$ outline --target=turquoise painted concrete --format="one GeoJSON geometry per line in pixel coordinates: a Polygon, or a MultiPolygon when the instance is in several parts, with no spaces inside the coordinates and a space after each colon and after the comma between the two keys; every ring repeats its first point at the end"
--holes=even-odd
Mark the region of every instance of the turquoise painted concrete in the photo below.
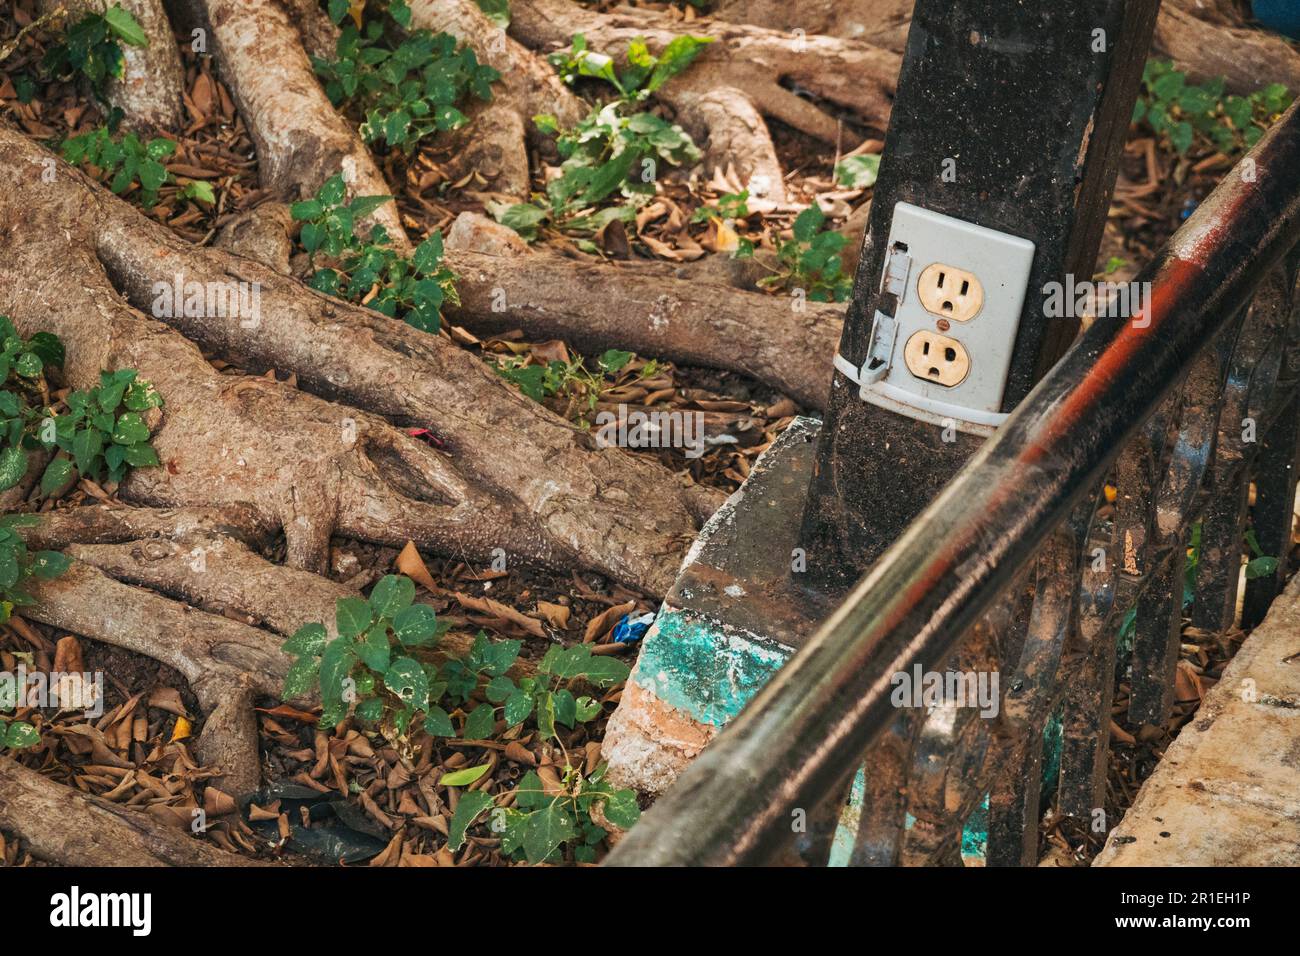
{"type": "Polygon", "coordinates": [[[790,656],[792,650],[776,642],[764,641],[742,630],[727,627],[697,614],[665,605],[645,637],[633,679],[660,699],[705,725],[722,726],[733,718],[790,656]]]}

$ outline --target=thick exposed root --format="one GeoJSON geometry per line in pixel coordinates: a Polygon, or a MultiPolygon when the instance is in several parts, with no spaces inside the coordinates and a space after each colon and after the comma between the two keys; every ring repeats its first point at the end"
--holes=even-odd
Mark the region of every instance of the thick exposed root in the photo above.
{"type": "Polygon", "coordinates": [[[590,351],[617,347],[685,363],[741,372],[768,383],[810,408],[823,408],[843,318],[842,306],[809,303],[791,296],[770,296],[697,280],[686,280],[532,253],[499,255],[470,251],[477,248],[501,249],[496,226],[478,217],[463,216],[449,234],[448,261],[461,277],[461,305],[448,310],[456,321],[484,334],[519,327],[536,340],[559,338],[590,351]]]}
{"type": "MultiPolygon", "coordinates": [[[[192,524],[186,530],[141,540],[106,543],[74,544],[67,547],[68,555],[123,582],[149,588],[215,614],[245,618],[287,638],[305,624],[322,622],[331,636],[336,636],[335,607],[340,599],[360,596],[359,590],[316,574],[273,563],[222,531],[196,529],[192,524]]],[[[471,635],[453,629],[442,636],[437,654],[463,660],[474,642],[471,635]]]]}
{"type": "Polygon", "coordinates": [[[216,250],[193,247],[64,165],[52,183],[40,182],[42,150],[19,135],[0,130],[0,213],[9,224],[0,271],[0,308],[33,330],[42,326],[62,334],[69,345],[71,378],[85,385],[102,368],[133,367],[155,384],[168,403],[154,444],[168,467],[135,471],[123,490],[137,501],[158,506],[250,505],[287,533],[291,564],[307,568],[321,567],[331,531],[400,546],[409,538],[432,550],[484,560],[500,547],[513,559],[586,566],[652,593],[664,593],[694,526],[689,499],[676,478],[656,463],[615,449],[595,449],[592,438],[506,386],[473,356],[444,340],[383,316],[330,299],[255,263],[216,250]],[[260,321],[247,321],[237,313],[163,316],[165,321],[197,343],[244,368],[294,371],[300,386],[398,421],[432,428],[444,443],[440,452],[359,411],[336,406],[264,379],[217,375],[190,344],[125,305],[100,271],[100,260],[124,295],[139,309],[156,305],[155,284],[246,282],[260,290],[260,321]],[[80,295],[68,299],[69,282],[76,282],[80,295]]]}
{"type": "Polygon", "coordinates": [[[158,822],[144,812],[90,795],[53,781],[7,757],[0,757],[0,824],[20,834],[37,857],[58,865],[86,867],[123,866],[255,866],[264,864],[231,853],[158,822]]]}
{"type": "Polygon", "coordinates": [[[69,570],[55,580],[38,582],[30,589],[39,604],[23,612],[28,618],[149,657],[175,669],[187,680],[205,714],[204,727],[196,743],[196,755],[208,766],[220,772],[220,787],[235,797],[254,791],[261,783],[256,724],[252,708],[254,694],[278,696],[292,659],[280,651],[275,636],[236,621],[195,610],[151,592],[120,583],[92,567],[74,561],[69,570]]]}
{"type": "Polygon", "coordinates": [[[704,145],[705,171],[711,176],[715,171],[732,172],[748,187],[749,195],[778,203],[787,202],[783,174],[770,134],[761,114],[746,93],[732,86],[699,91],[683,90],[676,95],[678,118],[689,133],[704,145]]]}
{"type": "Polygon", "coordinates": [[[1197,5],[1189,0],[1171,0],[1162,5],[1153,41],[1153,53],[1168,57],[1196,83],[1224,76],[1228,90],[1238,93],[1250,93],[1271,82],[1281,82],[1293,91],[1300,88],[1300,54],[1295,47],[1276,35],[1240,26],[1217,25],[1199,18],[1197,5]]]}
{"type": "Polygon", "coordinates": [[[858,41],[802,33],[787,33],[705,19],[684,24],[660,12],[620,7],[608,13],[594,12],[568,0],[513,0],[510,33],[534,51],[567,46],[573,33],[583,33],[590,48],[621,57],[632,39],[644,37],[652,49],[663,49],[675,36],[686,33],[711,37],[716,41],[704,49],[692,66],[660,91],[660,98],[681,106],[684,98],[720,89],[742,90],[757,111],[829,143],[838,144],[844,137],[839,123],[821,108],[791,91],[793,85],[857,114],[865,124],[885,128],[900,64],[899,55],[858,41]]]}
{"type": "Polygon", "coordinates": [[[311,56],[323,59],[332,59],[336,53],[337,43],[341,31],[328,17],[318,0],[282,0],[285,9],[301,37],[305,51],[311,56]]]}
{"type": "MultiPolygon", "coordinates": [[[[146,48],[122,43],[125,65],[123,78],[108,81],[107,94],[109,102],[123,110],[125,124],[134,128],[176,130],[184,126],[185,116],[182,105],[182,68],[175,38],[161,0],[120,0],[121,6],[139,22],[148,40],[146,48]]],[[[69,11],[69,23],[87,13],[102,13],[105,5],[99,0],[42,0],[42,9],[46,11],[64,7],[69,11]]]]}
{"type": "MultiPolygon", "coordinates": [[[[1284,39],[1264,31],[1245,27],[1233,2],[1212,3],[1207,0],[1163,0],[1152,45],[1152,55],[1169,58],[1196,83],[1223,76],[1231,92],[1248,93],[1269,82],[1280,82],[1292,89],[1300,88],[1300,53],[1284,39]]],[[[905,47],[913,5],[912,0],[802,0],[796,4],[780,0],[720,0],[710,8],[711,15],[727,21],[786,31],[799,29],[811,33],[856,39],[901,54],[905,47]]]]}
{"type": "Polygon", "coordinates": [[[235,505],[220,508],[158,509],[94,505],[70,509],[62,509],[43,514],[39,525],[20,530],[29,548],[61,550],[73,544],[113,544],[160,537],[171,537],[199,532],[218,534],[252,544],[263,544],[269,540],[271,529],[252,507],[235,505]]]}
{"type": "Polygon", "coordinates": [[[784,0],[719,0],[710,7],[710,15],[730,22],[790,32],[800,30],[813,34],[857,39],[899,53],[903,51],[914,5],[912,0],[800,0],[796,4],[784,0]]]}
{"type": "MultiPolygon", "coordinates": [[[[333,108],[316,78],[299,34],[278,0],[203,0],[222,77],[230,89],[257,148],[261,184],[283,199],[294,200],[313,194],[325,180],[341,171],[352,196],[393,194],[356,130],[333,108]]],[[[409,252],[409,245],[394,201],[377,209],[368,222],[383,225],[397,247],[409,252]]]]}

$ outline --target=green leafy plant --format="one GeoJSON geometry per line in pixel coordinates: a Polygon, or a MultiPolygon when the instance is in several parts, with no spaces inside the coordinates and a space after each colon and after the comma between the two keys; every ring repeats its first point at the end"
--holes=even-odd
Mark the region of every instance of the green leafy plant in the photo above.
{"type": "Polygon", "coordinates": [[[1147,62],[1142,76],[1142,90],[1135,105],[1133,122],[1142,124],[1179,154],[1185,154],[1199,141],[1232,158],[1253,146],[1268,127],[1295,97],[1281,83],[1272,83],[1246,96],[1225,95],[1225,80],[1221,78],[1199,85],[1188,82],[1185,74],[1174,69],[1172,62],[1152,59],[1147,62]]]}
{"type": "Polygon", "coordinates": [[[447,688],[434,662],[420,662],[410,653],[435,646],[445,629],[431,606],[414,604],[415,585],[405,576],[388,575],[376,583],[369,598],[344,598],[337,601],[335,623],[338,636],[331,640],[323,624],[313,622],[300,628],[282,647],[297,659],[286,676],[284,691],[285,698],[299,697],[319,687],[322,703],[321,727],[333,727],[354,711],[358,720],[385,725],[385,737],[404,737],[415,718],[423,713],[429,733],[446,734],[450,728],[450,716],[435,703],[447,688]]]}
{"type": "Polygon", "coordinates": [[[442,263],[444,250],[441,234],[435,231],[418,246],[410,257],[398,255],[383,227],[375,226],[366,242],[355,235],[355,223],[393,197],[385,196],[358,197],[345,205],[345,183],[340,175],[329,178],[313,198],[291,205],[291,216],[301,223],[300,241],[315,265],[318,254],[328,257],[333,263],[315,270],[309,282],[315,289],[348,301],[361,304],[391,317],[398,318],[423,331],[436,333],[440,327],[442,303],[458,303],[454,273],[442,263]]]}
{"type": "Polygon", "coordinates": [[[1248,529],[1245,533],[1245,540],[1251,552],[1252,556],[1246,565],[1245,574],[1247,579],[1253,579],[1272,576],[1276,574],[1279,563],[1278,558],[1264,554],[1253,529],[1248,529]]]}
{"type": "Polygon", "coordinates": [[[43,472],[39,487],[46,495],[55,492],[78,475],[97,481],[121,482],[130,467],[158,466],[159,459],[149,440],[149,430],[142,413],[162,405],[162,399],[151,385],[138,379],[135,370],[101,371],[99,386],[70,392],[62,401],[67,410],[55,413],[49,406],[45,370],[63,366],[64,348],[57,336],[41,332],[23,341],[8,318],[0,315],[0,369],[5,375],[0,388],[0,490],[16,485],[27,472],[29,452],[39,449],[56,453],[43,472]]]}
{"type": "MultiPolygon", "coordinates": [[[[140,189],[139,202],[147,209],[158,204],[160,188],[173,180],[163,161],[177,150],[175,141],[160,137],[144,142],[130,132],[115,138],[106,126],[71,138],[63,143],[62,152],[65,159],[76,166],[86,163],[98,169],[108,180],[110,191],[122,196],[138,184],[140,189]]],[[[181,199],[198,199],[210,204],[216,201],[211,184],[201,181],[193,181],[180,188],[178,195],[181,199]]]]}
{"type": "Polygon", "coordinates": [[[602,354],[597,360],[598,371],[590,370],[582,356],[576,356],[567,362],[554,360],[543,365],[529,364],[528,356],[511,356],[497,366],[498,373],[519,387],[523,393],[539,403],[550,397],[567,396],[585,410],[578,424],[586,426],[585,414],[594,410],[601,394],[608,386],[607,377],[616,376],[633,357],[633,353],[612,349],[602,354]]]}
{"type": "Polygon", "coordinates": [[[448,848],[454,852],[464,845],[469,827],[487,813],[489,829],[501,837],[501,850],[514,858],[536,864],[555,860],[564,846],[571,845],[574,861],[582,863],[595,862],[596,848],[609,834],[605,823],[626,831],[639,820],[640,810],[634,791],[629,789],[615,790],[606,779],[606,766],[602,764],[588,776],[566,762],[559,787],[548,789],[536,771],[530,770],[521,777],[517,788],[506,793],[514,796],[514,805],[508,808],[496,806],[497,800],[507,794],[492,795],[480,790],[467,790],[462,793],[449,826],[448,848]]]}
{"type": "Polygon", "coordinates": [[[160,460],[150,441],[150,432],[143,413],[162,405],[162,399],[151,384],[139,379],[135,370],[121,369],[113,372],[101,371],[99,385],[87,390],[71,392],[65,399],[68,411],[45,420],[35,433],[38,441],[49,450],[57,448],[66,454],[52,458],[41,479],[41,489],[48,495],[78,475],[96,481],[121,482],[130,468],[159,466],[160,460]]]}
{"type": "Polygon", "coordinates": [[[39,519],[33,514],[8,514],[0,517],[0,623],[7,621],[17,607],[30,606],[36,602],[23,586],[28,579],[49,580],[65,572],[69,564],[67,557],[58,551],[29,552],[18,532],[18,528],[35,525],[39,519]]]}
{"type": "MultiPolygon", "coordinates": [[[[319,688],[322,704],[321,727],[333,727],[349,716],[376,727],[391,742],[399,742],[420,719],[428,735],[485,741],[495,735],[499,722],[510,728],[532,720],[542,740],[553,740],[563,748],[556,727],[573,728],[602,714],[599,701],[574,689],[609,688],[628,679],[629,667],[614,658],[593,654],[588,644],[550,648],[539,664],[536,676],[515,680],[508,675],[523,646],[518,640],[492,642],[480,631],[465,658],[437,663],[429,655],[446,629],[430,606],[414,603],[415,587],[408,577],[389,575],[377,582],[368,598],[342,598],[336,604],[336,637],[331,640],[323,623],[305,624],[282,647],[296,658],[286,677],[283,696],[294,699],[319,688]]],[[[594,858],[595,846],[608,832],[590,817],[594,807],[614,826],[631,826],[639,813],[632,791],[613,791],[604,780],[602,767],[588,776],[565,763],[562,792],[546,793],[538,776],[531,772],[521,780],[514,811],[502,808],[492,827],[503,833],[503,850],[533,862],[548,861],[561,845],[576,840],[575,859],[594,858]]],[[[463,791],[450,826],[449,848],[454,851],[464,844],[466,831],[496,800],[479,789],[463,791]]],[[[444,774],[440,784],[469,787],[490,769],[486,764],[444,774]]]]}
{"type": "MultiPolygon", "coordinates": [[[[366,118],[359,129],[366,143],[382,142],[410,154],[421,140],[437,132],[458,128],[468,121],[457,107],[470,93],[482,100],[491,100],[491,84],[501,77],[494,68],[479,63],[473,50],[446,33],[434,34],[424,29],[410,34],[394,47],[389,45],[382,20],[372,19],[363,30],[350,23],[342,28],[333,61],[313,57],[313,65],[332,103],[338,108],[354,103],[366,118]]],[[[410,11],[403,6],[397,10],[388,8],[402,26],[409,24],[410,11]]],[[[349,11],[348,3],[338,3],[330,9],[339,23],[349,11]]]]}
{"type": "Polygon", "coordinates": [[[764,288],[802,289],[809,300],[822,302],[846,300],[851,292],[851,279],[843,273],[840,253],[846,241],[844,235],[826,228],[826,217],[815,203],[800,214],[793,224],[791,239],[780,241],[778,247],[779,270],[773,275],[764,277],[757,283],[764,288]]]}
{"type": "Polygon", "coordinates": [[[109,79],[119,79],[124,75],[125,61],[121,43],[137,47],[148,47],[148,41],[145,32],[133,15],[116,3],[101,13],[89,13],[68,28],[59,40],[48,48],[42,64],[44,69],[53,76],[63,79],[79,74],[85,77],[98,97],[102,98],[109,79]]]}
{"type": "Polygon", "coordinates": [[[46,368],[63,366],[64,348],[60,340],[50,333],[38,332],[29,339],[22,338],[8,317],[0,314],[0,491],[13,487],[25,477],[28,467],[28,452],[39,446],[31,431],[39,417],[39,410],[49,392],[44,375],[46,368]]]}
{"type": "Polygon", "coordinates": [[[570,49],[553,55],[549,58],[567,84],[583,78],[601,79],[615,88],[618,98],[593,110],[571,130],[561,130],[555,117],[545,113],[533,118],[540,132],[554,136],[561,160],[560,175],[548,182],[545,194],[526,204],[497,204],[489,207],[495,217],[531,242],[545,224],[565,232],[596,233],[614,219],[634,223],[636,206],[654,194],[658,162],[665,162],[675,166],[699,161],[701,154],[687,132],[643,108],[649,97],[671,78],[686,69],[711,38],[677,36],[656,57],[640,38],[629,43],[624,70],[618,71],[610,57],[588,49],[583,35],[574,35],[570,49]]]}
{"type": "Polygon", "coordinates": [[[877,154],[864,154],[845,158],[835,165],[835,178],[837,183],[849,189],[868,188],[875,184],[878,174],[881,157],[877,154]]]}
{"type": "MultiPolygon", "coordinates": [[[[501,835],[503,852],[533,863],[546,862],[565,844],[573,844],[575,860],[588,863],[595,859],[595,847],[609,831],[592,817],[593,810],[614,826],[625,829],[636,823],[640,813],[633,790],[614,791],[605,780],[603,765],[588,776],[572,765],[566,756],[560,788],[547,791],[537,773],[530,770],[520,781],[512,808],[495,807],[496,797],[479,790],[462,793],[450,825],[448,847],[455,852],[463,844],[467,828],[491,809],[490,829],[501,835]]],[[[532,718],[542,739],[560,741],[557,724],[570,728],[594,719],[601,714],[600,702],[587,695],[576,696],[569,686],[576,682],[598,688],[611,687],[628,679],[629,667],[614,658],[592,654],[589,644],[550,648],[538,666],[537,676],[514,681],[505,672],[518,650],[500,651],[492,669],[481,664],[488,643],[480,634],[466,661],[446,664],[448,698],[465,706],[478,691],[487,699],[470,712],[462,735],[477,740],[490,736],[499,716],[509,728],[532,718]]],[[[444,777],[442,781],[452,786],[460,781],[444,777]]]]}

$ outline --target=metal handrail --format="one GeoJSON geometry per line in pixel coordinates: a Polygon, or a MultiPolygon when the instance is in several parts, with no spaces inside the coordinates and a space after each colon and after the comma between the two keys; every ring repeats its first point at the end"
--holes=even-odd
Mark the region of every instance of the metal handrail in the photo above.
{"type": "Polygon", "coordinates": [[[1156,412],[1222,328],[1246,306],[1255,288],[1300,238],[1300,107],[1294,104],[1194,213],[1134,281],[1151,283],[1151,302],[1133,317],[1097,318],[964,469],[879,560],[836,612],[687,770],[607,859],[611,865],[726,865],[763,863],[790,858],[792,813],[824,804],[827,794],[842,794],[868,747],[882,736],[897,714],[889,699],[893,674],[941,667],[974,625],[1029,566],[1036,553],[1114,463],[1122,448],[1156,412]]]}

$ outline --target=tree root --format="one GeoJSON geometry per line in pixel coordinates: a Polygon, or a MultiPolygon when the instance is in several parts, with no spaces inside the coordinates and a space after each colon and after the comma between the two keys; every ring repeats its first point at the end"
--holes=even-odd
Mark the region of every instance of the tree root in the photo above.
{"type": "Polygon", "coordinates": [[[62,550],[73,544],[115,544],[159,537],[172,537],[199,532],[223,535],[248,544],[263,545],[269,543],[272,530],[252,507],[235,505],[220,508],[158,509],[95,505],[53,511],[41,515],[40,524],[19,530],[28,547],[33,549],[62,550]]]}
{"type": "Polygon", "coordinates": [[[784,178],[771,136],[760,112],[746,93],[732,86],[697,91],[683,88],[675,97],[681,124],[695,138],[705,144],[704,159],[706,171],[711,177],[715,171],[733,172],[753,196],[779,204],[787,201],[784,178]]]}
{"type": "MultiPolygon", "coordinates": [[[[184,126],[185,118],[182,103],[182,71],[177,45],[161,0],[120,0],[122,8],[132,14],[141,26],[148,40],[147,48],[121,44],[124,56],[124,76],[110,80],[107,87],[107,98],[111,104],[123,110],[125,124],[135,129],[176,130],[184,126]]],[[[102,13],[105,5],[97,0],[42,0],[41,9],[47,11],[63,7],[68,9],[70,22],[88,13],[102,13]]]]}
{"type": "Polygon", "coordinates": [[[897,54],[857,41],[798,33],[790,34],[704,19],[685,24],[655,11],[620,7],[608,13],[593,12],[567,0],[516,0],[511,5],[510,34],[537,51],[567,46],[573,33],[583,33],[590,48],[621,57],[632,39],[644,37],[653,51],[664,48],[675,36],[686,33],[711,37],[717,42],[705,47],[692,66],[660,91],[660,99],[689,110],[692,97],[723,89],[741,90],[757,112],[780,121],[826,142],[839,145],[844,133],[836,119],[786,86],[791,84],[856,114],[866,125],[885,128],[901,60],[897,54]]]}
{"type": "Polygon", "coordinates": [[[332,531],[400,547],[408,538],[429,549],[485,560],[498,548],[518,559],[590,567],[631,586],[662,594],[695,525],[691,511],[700,501],[657,463],[614,449],[595,449],[591,437],[509,388],[465,350],[383,316],[327,298],[248,260],[188,244],[64,165],[51,184],[40,182],[44,151],[16,133],[0,130],[0,219],[11,224],[0,244],[15,251],[0,266],[0,308],[28,326],[60,332],[69,344],[71,378],[88,384],[101,368],[135,367],[169,402],[154,444],[168,467],[135,471],[123,491],[141,503],[172,507],[243,503],[286,532],[291,565],[320,568],[332,531]],[[188,343],[125,306],[101,271],[100,263],[137,308],[152,308],[156,282],[250,283],[260,290],[261,321],[247,322],[238,315],[165,316],[165,321],[202,346],[245,368],[293,371],[301,386],[399,422],[432,428],[444,445],[440,453],[365,413],[342,408],[263,379],[217,375],[188,343]],[[83,293],[69,301],[68,276],[74,276],[83,293]]]}
{"type": "MultiPolygon", "coordinates": [[[[330,177],[341,172],[352,196],[392,194],[381,172],[350,123],[334,109],[316,79],[299,34],[277,0],[203,0],[222,77],[230,89],[255,144],[261,185],[285,200],[305,199],[330,177]]],[[[365,222],[384,226],[397,249],[410,253],[410,247],[394,200],[379,207],[365,222]]]]}
{"type": "MultiPolygon", "coordinates": [[[[1202,82],[1224,76],[1229,92],[1248,93],[1269,82],[1280,82],[1292,89],[1300,88],[1300,53],[1282,37],[1244,26],[1232,3],[1211,3],[1206,0],[1163,0],[1152,45],[1152,55],[1172,59],[1176,68],[1186,73],[1193,82],[1202,82]]],[[[782,0],[719,0],[711,9],[711,15],[727,21],[780,30],[802,29],[808,32],[855,39],[901,54],[905,47],[913,5],[912,0],[801,0],[795,4],[782,0]]]]}
{"type": "Polygon", "coordinates": [[[228,852],[153,820],[144,812],[84,793],[51,780],[7,757],[0,757],[0,823],[20,834],[37,857],[58,865],[87,867],[106,866],[258,866],[266,864],[228,852]]]}
{"type": "Polygon", "coordinates": [[[28,618],[155,659],[177,670],[188,681],[205,714],[204,727],[196,742],[196,754],[204,764],[221,772],[220,787],[236,798],[257,789],[261,781],[256,724],[252,707],[255,694],[278,697],[292,659],[279,650],[277,640],[266,632],[226,618],[194,610],[156,594],[123,584],[87,565],[75,561],[64,574],[53,580],[35,582],[30,589],[38,604],[23,611],[28,618]]]}
{"type": "Polygon", "coordinates": [[[622,348],[675,361],[742,372],[772,385],[809,408],[823,409],[829,387],[831,362],[838,343],[843,316],[842,306],[802,302],[787,296],[772,296],[694,280],[685,280],[531,253],[504,256],[472,251],[476,248],[501,248],[496,225],[477,217],[462,216],[449,235],[447,261],[464,280],[460,283],[461,305],[448,308],[448,315],[480,334],[520,327],[534,340],[559,338],[589,350],[622,348]]]}
{"type": "Polygon", "coordinates": [[[1300,88],[1300,52],[1280,37],[1260,30],[1238,26],[1220,26],[1197,17],[1197,5],[1187,0],[1167,0],[1162,4],[1153,41],[1153,52],[1171,58],[1176,68],[1185,71],[1192,82],[1202,82],[1223,76],[1229,91],[1241,94],[1253,92],[1269,82],[1281,82],[1293,91],[1300,88]]]}
{"type": "MultiPolygon", "coordinates": [[[[143,540],[68,545],[67,553],[76,560],[99,569],[116,580],[148,588],[214,614],[250,620],[286,638],[308,623],[323,623],[331,637],[336,636],[335,608],[339,599],[362,596],[357,589],[322,576],[272,563],[239,541],[217,530],[202,529],[189,521],[186,529],[143,540]]],[[[469,634],[455,629],[443,634],[434,657],[462,659],[468,655],[475,639],[469,634]]]]}

